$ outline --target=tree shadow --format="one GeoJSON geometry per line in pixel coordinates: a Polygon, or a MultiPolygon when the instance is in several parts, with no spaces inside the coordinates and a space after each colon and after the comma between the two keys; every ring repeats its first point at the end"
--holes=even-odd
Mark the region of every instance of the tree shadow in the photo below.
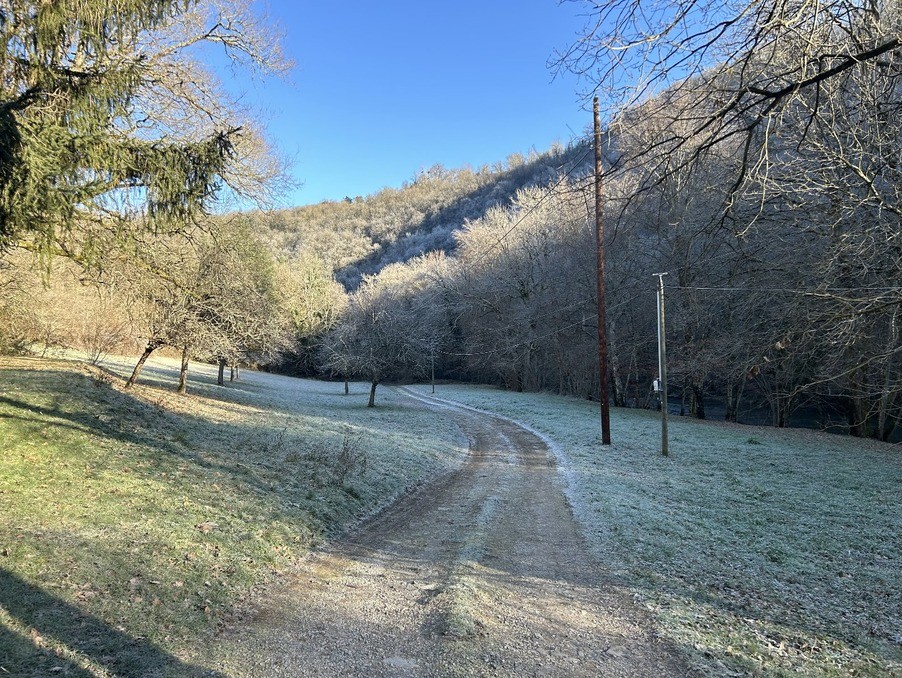
{"type": "MultiPolygon", "coordinates": [[[[160,416],[172,416],[172,423],[190,431],[196,423],[211,426],[206,420],[186,414],[174,414],[154,411],[153,405],[128,393],[114,391],[105,386],[90,388],[86,379],[82,396],[85,408],[65,410],[55,401],[46,406],[37,405],[5,395],[0,395],[0,406],[5,406],[11,410],[1,415],[5,419],[15,419],[38,426],[50,425],[88,434],[92,434],[149,449],[159,453],[152,456],[155,472],[179,460],[238,477],[239,481],[261,491],[269,491],[269,486],[246,472],[246,467],[219,461],[194,449],[182,439],[169,440],[161,436],[153,426],[147,426],[148,419],[160,416]]],[[[41,380],[40,388],[49,395],[55,394],[54,387],[73,379],[73,374],[62,371],[45,371],[40,377],[30,376],[33,385],[41,380]]],[[[216,424],[223,435],[238,440],[251,427],[231,424],[216,424]]]]}
{"type": "MultiPolygon", "coordinates": [[[[90,434],[136,446],[147,465],[142,472],[153,476],[173,469],[182,463],[220,473],[266,500],[273,514],[282,513],[291,497],[284,496],[285,492],[296,495],[294,502],[310,488],[301,487],[303,477],[291,475],[300,469],[294,461],[285,468],[285,457],[304,461],[310,445],[303,432],[284,430],[270,423],[211,421],[205,417],[184,412],[174,412],[153,403],[153,386],[139,394],[120,390],[105,384],[92,387],[90,378],[61,370],[47,370],[38,374],[28,373],[29,383],[41,392],[43,402],[27,402],[11,393],[0,394],[0,417],[22,421],[40,435],[47,426],[90,434]],[[71,398],[62,395],[67,391],[78,395],[71,398]]],[[[364,416],[357,424],[366,427],[369,436],[377,437],[393,429],[394,423],[384,415],[409,411],[409,406],[386,402],[377,411],[336,392],[331,408],[336,411],[359,411],[364,416]]],[[[263,394],[258,401],[249,402],[233,391],[223,392],[215,383],[209,387],[223,407],[249,405],[284,415],[306,414],[320,419],[323,413],[311,414],[305,411],[302,403],[292,405],[263,394]]],[[[255,387],[265,392],[265,386],[256,383],[255,387]]]]}
{"type": "Polygon", "coordinates": [[[187,663],[147,641],[130,635],[29,583],[5,569],[0,568],[0,604],[12,618],[28,630],[26,635],[0,625],[0,663],[5,673],[13,675],[46,675],[93,676],[97,673],[85,667],[92,665],[99,666],[116,675],[219,677],[221,673],[187,663]]]}

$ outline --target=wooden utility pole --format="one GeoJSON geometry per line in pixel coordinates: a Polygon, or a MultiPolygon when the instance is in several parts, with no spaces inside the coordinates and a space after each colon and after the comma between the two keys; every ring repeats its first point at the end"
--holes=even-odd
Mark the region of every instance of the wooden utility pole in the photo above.
{"type": "Polygon", "coordinates": [[[660,392],[662,419],[662,436],[661,451],[664,456],[668,456],[667,403],[666,351],[665,313],[664,302],[664,290],[663,277],[668,273],[657,273],[658,281],[657,301],[658,313],[658,341],[660,392]]]}
{"type": "Polygon", "coordinates": [[[605,252],[602,211],[603,204],[602,185],[602,144],[598,96],[593,101],[595,161],[595,195],[597,262],[598,339],[602,440],[603,445],[611,445],[608,385],[606,324],[605,285],[604,273],[605,267],[605,252]]]}

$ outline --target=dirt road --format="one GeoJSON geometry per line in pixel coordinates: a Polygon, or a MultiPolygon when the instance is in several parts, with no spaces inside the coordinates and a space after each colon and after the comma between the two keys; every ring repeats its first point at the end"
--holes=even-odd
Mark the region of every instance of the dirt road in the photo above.
{"type": "Polygon", "coordinates": [[[279,589],[250,625],[231,631],[221,639],[219,669],[233,676],[683,676],[688,672],[672,651],[649,631],[650,621],[588,555],[566,501],[554,460],[542,440],[514,423],[425,399],[454,418],[470,440],[471,455],[463,467],[395,505],[354,534],[306,558],[290,581],[279,589]]]}

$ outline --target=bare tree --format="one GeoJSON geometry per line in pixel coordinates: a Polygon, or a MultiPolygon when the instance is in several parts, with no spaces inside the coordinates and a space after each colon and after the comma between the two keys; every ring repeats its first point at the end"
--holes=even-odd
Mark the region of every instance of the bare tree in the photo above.
{"type": "Polygon", "coordinates": [[[437,296],[431,287],[435,280],[428,273],[442,258],[428,257],[408,265],[400,264],[388,267],[378,276],[364,278],[360,288],[350,297],[348,307],[341,322],[326,338],[322,356],[325,367],[343,375],[355,375],[367,379],[370,384],[368,407],[374,407],[377,386],[385,380],[422,376],[430,365],[430,359],[441,345],[442,319],[437,296]]]}
{"type": "Polygon", "coordinates": [[[459,249],[454,281],[456,314],[463,339],[463,357],[470,370],[492,380],[500,379],[507,387],[516,390],[554,389],[563,392],[591,393],[598,382],[591,377],[596,371],[595,338],[595,286],[593,237],[582,200],[574,200],[563,184],[556,192],[534,188],[520,192],[511,210],[493,209],[483,219],[469,224],[459,235],[459,249]]]}
{"type": "Polygon", "coordinates": [[[241,355],[255,354],[263,358],[281,349],[289,340],[290,328],[276,288],[274,262],[271,256],[252,236],[243,223],[233,220],[230,224],[221,224],[214,232],[194,231],[190,240],[177,237],[157,242],[153,255],[145,255],[149,270],[143,270],[137,285],[144,302],[148,342],[126,386],[134,384],[148,357],[161,346],[171,346],[182,350],[182,366],[179,391],[185,392],[189,359],[200,355],[220,362],[219,384],[223,384],[223,366],[241,355]]]}
{"type": "MultiPolygon", "coordinates": [[[[692,385],[704,362],[727,378],[728,416],[736,417],[736,400],[747,380],[768,398],[780,426],[803,398],[846,399],[852,433],[888,438],[900,415],[898,318],[902,295],[898,282],[902,268],[899,152],[902,105],[902,18],[898,2],[828,2],[772,0],[711,5],[688,0],[606,0],[588,4],[588,21],[583,37],[559,56],[558,67],[576,71],[607,101],[611,130],[618,155],[615,171],[634,177],[633,204],[643,192],[649,205],[669,194],[684,200],[702,176],[720,168],[720,207],[699,223],[689,214],[674,215],[675,234],[697,246],[699,233],[710,244],[696,260],[707,275],[687,277],[679,257],[664,259],[685,289],[673,315],[683,335],[673,354],[683,360],[692,385]],[[725,327],[710,326],[700,354],[701,326],[684,322],[699,309],[714,319],[730,318],[741,338],[732,349],[723,340],[725,327]],[[710,288],[702,309],[697,288],[710,288]],[[711,302],[711,295],[731,303],[711,302]]],[[[628,218],[640,216],[641,209],[630,204],[628,218]]],[[[662,212],[654,221],[672,219],[662,212]]]]}
{"type": "MultiPolygon", "coordinates": [[[[633,160],[658,164],[673,150],[690,144],[695,150],[687,162],[695,161],[707,149],[728,140],[738,139],[743,155],[742,171],[754,166],[760,158],[756,135],[770,133],[781,117],[814,92],[815,97],[828,81],[843,82],[857,72],[897,69],[901,44],[899,7],[894,2],[841,0],[825,3],[808,0],[773,0],[716,4],[687,0],[606,0],[590,3],[572,0],[589,6],[583,36],[560,55],[555,65],[584,76],[594,90],[602,91],[614,129],[619,116],[639,110],[644,114],[670,121],[667,130],[654,144],[630,151],[633,160]]],[[[804,137],[804,126],[795,133],[804,137]]]]}

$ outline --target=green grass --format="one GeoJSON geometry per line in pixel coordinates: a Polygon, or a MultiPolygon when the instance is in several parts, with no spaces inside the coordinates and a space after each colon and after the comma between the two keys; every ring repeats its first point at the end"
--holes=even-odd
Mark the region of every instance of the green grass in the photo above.
{"type": "Polygon", "coordinates": [[[660,455],[660,420],[656,413],[631,410],[612,411],[613,446],[602,448],[597,404],[542,394],[519,394],[477,387],[447,386],[436,395],[510,416],[544,433],[556,443],[567,474],[571,502],[600,561],[615,570],[659,620],[663,631],[697,667],[713,675],[902,675],[902,450],[897,446],[808,431],[773,429],[671,419],[669,459],[660,455]]]}
{"type": "MultiPolygon", "coordinates": [[[[424,477],[458,462],[463,452],[453,425],[388,393],[375,411],[365,409],[366,387],[358,384],[352,397],[342,396],[343,386],[246,373],[242,382],[225,388],[215,386],[210,368],[199,369],[188,398],[173,395],[174,377],[169,363],[158,362],[148,370],[148,383],[128,393],[105,381],[96,369],[70,363],[20,359],[0,361],[0,675],[191,675],[205,672],[189,659],[246,599],[311,546],[375,510],[424,477]]],[[[128,368],[125,362],[111,365],[122,374],[128,368]]]]}

